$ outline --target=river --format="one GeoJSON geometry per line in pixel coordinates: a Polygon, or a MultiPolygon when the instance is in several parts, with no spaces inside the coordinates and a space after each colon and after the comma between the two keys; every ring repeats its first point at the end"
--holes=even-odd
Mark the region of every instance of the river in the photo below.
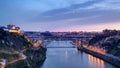
{"type": "Polygon", "coordinates": [[[71,43],[71,41],[54,41],[50,42],[47,46],[51,47],[56,46],[58,46],[58,48],[47,48],[47,57],[42,67],[43,68],[116,68],[115,66],[109,63],[104,61],[104,60],[97,58],[89,54],[82,52],[79,51],[75,48],[62,48],[60,47],[67,46],[73,46],[71,43]]]}

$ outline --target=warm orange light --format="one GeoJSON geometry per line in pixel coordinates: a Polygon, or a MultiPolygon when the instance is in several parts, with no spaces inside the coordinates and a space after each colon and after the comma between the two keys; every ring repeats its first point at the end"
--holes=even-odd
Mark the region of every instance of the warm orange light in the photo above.
{"type": "Polygon", "coordinates": [[[97,68],[104,68],[104,61],[91,55],[89,54],[88,53],[88,58],[89,62],[97,66],[95,67],[97,68]]]}
{"type": "Polygon", "coordinates": [[[102,48],[96,46],[90,45],[92,46],[86,47],[84,44],[83,46],[84,48],[89,50],[92,51],[97,52],[101,54],[106,54],[106,50],[102,48]]]}
{"type": "Polygon", "coordinates": [[[95,32],[104,30],[105,29],[110,29],[114,30],[112,29],[120,30],[120,26],[119,28],[120,24],[119,22],[115,23],[110,23],[112,24],[108,23],[100,24],[101,23],[89,25],[78,25],[69,27],[65,27],[60,29],[57,29],[54,31],[65,32],[67,31],[68,32],[77,31],[75,32],[83,31],[92,32],[90,31],[95,31],[95,32]]]}

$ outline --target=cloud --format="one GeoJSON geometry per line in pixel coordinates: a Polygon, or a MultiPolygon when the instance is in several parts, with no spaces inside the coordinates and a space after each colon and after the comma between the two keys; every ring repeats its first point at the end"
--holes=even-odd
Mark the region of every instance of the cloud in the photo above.
{"type": "MultiPolygon", "coordinates": [[[[3,22],[0,24],[5,24],[11,22],[12,22],[19,25],[24,24],[24,28],[32,30],[32,28],[30,28],[34,24],[38,26],[36,27],[33,28],[34,29],[40,29],[42,28],[48,30],[60,29],[65,27],[67,28],[72,27],[77,25],[80,26],[96,25],[100,23],[103,24],[105,23],[110,24],[116,22],[120,22],[120,1],[118,0],[83,0],[0,0],[0,20],[1,18],[0,22],[3,22]],[[39,25],[40,25],[42,26],[39,27],[39,25]]],[[[22,25],[21,28],[23,27],[22,25]]]]}
{"type": "Polygon", "coordinates": [[[45,16],[49,16],[47,17],[57,15],[64,13],[62,14],[73,11],[77,9],[84,8],[91,6],[95,4],[103,1],[104,0],[94,0],[92,1],[88,1],[83,3],[75,4],[70,5],[72,6],[61,8],[55,9],[45,12],[41,13],[41,15],[45,16]]]}
{"type": "Polygon", "coordinates": [[[63,21],[65,22],[69,22],[77,24],[85,23],[86,24],[92,23],[90,24],[104,23],[108,23],[119,22],[120,20],[120,15],[119,17],[120,11],[117,9],[112,9],[114,8],[108,9],[100,9],[102,8],[106,8],[102,6],[100,6],[100,4],[103,5],[101,4],[105,5],[106,4],[107,6],[111,6],[108,4],[111,4],[111,1],[110,3],[104,0],[95,0],[91,1],[87,1],[83,3],[77,4],[72,4],[71,6],[63,8],[60,8],[52,10],[39,14],[37,17],[33,18],[34,20],[32,21],[43,22],[57,22],[55,23],[60,22],[62,23],[63,21]],[[94,7],[90,9],[88,7],[94,7]],[[98,3],[99,5],[97,5],[98,3]]]}

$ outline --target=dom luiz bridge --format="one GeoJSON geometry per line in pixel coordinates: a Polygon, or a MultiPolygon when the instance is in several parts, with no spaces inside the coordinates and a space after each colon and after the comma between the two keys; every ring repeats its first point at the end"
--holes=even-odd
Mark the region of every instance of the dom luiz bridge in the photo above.
{"type": "Polygon", "coordinates": [[[93,37],[83,37],[85,36],[79,37],[43,37],[43,38],[39,36],[27,36],[31,39],[36,40],[43,40],[44,41],[43,44],[44,44],[46,48],[76,48],[77,47],[74,42],[75,41],[77,40],[82,41],[86,41],[92,38],[93,37]]]}

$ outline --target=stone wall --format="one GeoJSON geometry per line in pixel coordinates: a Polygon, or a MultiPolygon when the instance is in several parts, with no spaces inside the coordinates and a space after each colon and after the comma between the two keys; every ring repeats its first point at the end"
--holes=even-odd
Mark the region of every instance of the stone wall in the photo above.
{"type": "Polygon", "coordinates": [[[113,58],[109,56],[98,53],[84,48],[82,47],[83,48],[79,47],[78,46],[78,50],[80,50],[90,54],[94,56],[104,60],[105,61],[110,63],[120,68],[120,60],[113,58]]]}

